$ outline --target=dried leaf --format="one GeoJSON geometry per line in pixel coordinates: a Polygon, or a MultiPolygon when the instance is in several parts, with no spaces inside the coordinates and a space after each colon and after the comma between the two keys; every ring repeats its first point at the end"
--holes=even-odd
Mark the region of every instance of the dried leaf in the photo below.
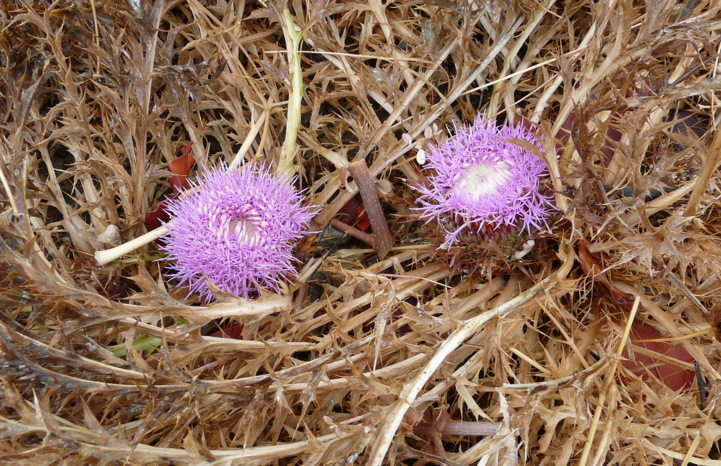
{"type": "Polygon", "coordinates": [[[588,249],[589,243],[585,240],[578,241],[578,258],[584,272],[592,279],[603,287],[617,304],[626,306],[631,305],[634,301],[634,296],[620,291],[611,283],[599,261],[597,256],[590,253],[588,249]]]}
{"type": "Polygon", "coordinates": [[[340,220],[347,224],[356,228],[364,232],[368,231],[370,227],[370,221],[367,215],[364,205],[358,196],[353,196],[340,210],[340,220]]]}
{"type": "Polygon", "coordinates": [[[219,338],[242,339],[242,333],[244,326],[242,323],[237,322],[233,321],[221,327],[220,330],[213,332],[210,336],[219,338]]]}
{"type": "Polygon", "coordinates": [[[155,209],[147,213],[144,218],[144,223],[147,230],[151,231],[162,226],[164,222],[170,222],[170,214],[167,212],[168,200],[164,200],[155,209]]]}
{"type": "Polygon", "coordinates": [[[633,323],[630,336],[631,351],[624,350],[622,365],[646,382],[653,375],[674,391],[691,388],[695,379],[695,370],[685,369],[679,365],[669,361],[677,360],[684,363],[693,363],[694,359],[681,345],[660,341],[655,341],[663,338],[663,334],[651,325],[639,323],[633,323]],[[652,352],[648,354],[639,352],[639,348],[652,352]]]}
{"type": "Polygon", "coordinates": [[[173,190],[176,195],[183,191],[189,187],[187,176],[188,177],[192,168],[195,164],[195,160],[190,153],[193,142],[191,140],[188,144],[181,148],[181,156],[172,161],[169,165],[170,171],[176,175],[171,178],[170,183],[173,190]]]}

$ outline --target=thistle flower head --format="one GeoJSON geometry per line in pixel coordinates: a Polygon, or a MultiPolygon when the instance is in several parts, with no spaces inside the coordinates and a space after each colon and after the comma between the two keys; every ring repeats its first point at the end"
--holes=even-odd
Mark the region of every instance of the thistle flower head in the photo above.
{"type": "Polygon", "coordinates": [[[446,232],[444,246],[450,247],[461,234],[506,228],[518,228],[522,232],[535,228],[540,229],[552,205],[547,197],[539,193],[539,183],[546,170],[545,163],[541,158],[514,142],[524,141],[543,151],[542,147],[534,135],[520,125],[499,127],[491,120],[479,115],[471,127],[458,129],[453,137],[431,149],[426,166],[432,170],[428,185],[419,188],[420,219],[437,219],[446,232]]]}
{"type": "Polygon", "coordinates": [[[165,225],[169,230],[162,248],[174,263],[169,276],[178,280],[189,289],[189,293],[197,292],[206,303],[212,299],[212,295],[205,278],[222,290],[246,298],[256,294],[259,287],[276,291],[282,280],[295,274],[292,251],[293,245],[304,233],[314,213],[312,207],[301,207],[302,195],[282,178],[262,167],[256,170],[247,166],[233,170],[222,166],[202,177],[194,190],[187,195],[171,200],[168,210],[173,220],[165,225]]]}

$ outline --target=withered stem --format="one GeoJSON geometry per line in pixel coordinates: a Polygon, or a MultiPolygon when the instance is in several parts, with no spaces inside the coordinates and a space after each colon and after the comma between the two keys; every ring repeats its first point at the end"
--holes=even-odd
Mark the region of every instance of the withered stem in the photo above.
{"type": "Polygon", "coordinates": [[[375,186],[375,179],[370,173],[364,160],[360,160],[352,163],[348,167],[349,171],[357,185],[360,193],[369,219],[371,224],[373,240],[372,244],[380,259],[383,259],[391,249],[393,245],[393,238],[389,230],[375,186]]]}
{"type": "Polygon", "coordinates": [[[345,233],[362,241],[368,244],[373,247],[373,236],[364,232],[337,219],[332,219],[330,225],[334,228],[345,233]]]}

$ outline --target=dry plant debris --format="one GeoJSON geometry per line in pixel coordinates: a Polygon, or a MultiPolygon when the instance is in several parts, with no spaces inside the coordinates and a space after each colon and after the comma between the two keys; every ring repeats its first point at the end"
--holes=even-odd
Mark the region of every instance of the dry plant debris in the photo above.
{"type": "Polygon", "coordinates": [[[429,1],[265,2],[3,0],[0,6],[0,383],[0,435],[3,461],[13,463],[222,464],[721,464],[720,398],[721,244],[720,164],[721,4],[709,0],[640,2],[429,1]],[[183,152],[196,161],[190,180],[221,166],[251,162],[293,168],[308,205],[320,206],[309,235],[295,247],[298,277],[281,290],[247,301],[213,288],[217,300],[208,305],[170,279],[160,242],[151,242],[101,266],[93,254],[147,235],[143,218],[173,194],[174,162],[183,152]],[[549,177],[542,183],[559,210],[548,217],[549,231],[535,231],[520,255],[488,254],[470,245],[448,256],[435,251],[445,232],[436,224],[418,221],[417,187],[429,182],[419,163],[455,127],[470,124],[479,111],[501,123],[523,121],[541,133],[549,177]],[[697,380],[674,392],[657,364],[695,373],[697,380]],[[297,125],[287,121],[289,112],[301,115],[297,125]]]}

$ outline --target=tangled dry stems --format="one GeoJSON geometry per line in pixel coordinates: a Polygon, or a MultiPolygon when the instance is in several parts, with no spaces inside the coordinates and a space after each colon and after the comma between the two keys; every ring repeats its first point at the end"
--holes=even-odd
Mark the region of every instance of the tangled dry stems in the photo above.
{"type": "Polygon", "coordinates": [[[301,26],[304,93],[295,165],[309,202],[323,207],[314,227],[322,232],[358,189],[348,175],[349,164],[364,160],[377,183],[395,245],[384,259],[357,241],[310,238],[299,245],[300,277],[285,294],[249,302],[226,296],[205,307],[165,280],[155,244],[100,268],[93,253],[143,235],[142,217],[170,192],[168,165],[189,140],[201,172],[223,161],[235,165],[250,159],[279,161],[291,87],[280,4],[172,2],[3,2],[0,21],[2,202],[0,417],[3,457],[14,462],[319,463],[440,461],[448,464],[499,463],[711,463],[719,458],[718,366],[721,358],[712,328],[718,307],[721,258],[718,169],[721,140],[718,130],[719,6],[709,1],[535,3],[295,2],[289,5],[294,23],[301,26]],[[469,122],[479,110],[505,121],[521,115],[540,126],[558,210],[551,232],[538,235],[535,248],[513,267],[479,270],[450,265],[432,251],[437,229],[411,220],[415,194],[408,184],[424,182],[416,151],[439,139],[453,123],[469,122]],[[624,370],[613,355],[623,344],[632,306],[616,299],[625,292],[639,303],[636,320],[650,323],[692,354],[709,386],[676,393],[656,378],[644,381],[624,370]],[[605,269],[612,290],[583,269],[577,255],[580,240],[605,269]],[[239,331],[239,339],[211,335],[219,328],[239,331]]]}

